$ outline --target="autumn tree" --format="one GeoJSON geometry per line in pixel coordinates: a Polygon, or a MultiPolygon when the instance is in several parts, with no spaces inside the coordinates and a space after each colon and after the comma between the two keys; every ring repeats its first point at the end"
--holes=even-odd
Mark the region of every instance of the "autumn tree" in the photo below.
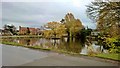
{"type": "Polygon", "coordinates": [[[98,44],[102,45],[103,47],[107,49],[111,52],[115,53],[119,53],[120,46],[118,45],[120,42],[119,38],[120,39],[119,35],[120,37],[120,2],[110,2],[109,0],[106,2],[93,2],[89,5],[87,7],[87,11],[88,17],[97,23],[97,29],[102,33],[98,35],[98,44]]]}
{"type": "Polygon", "coordinates": [[[52,35],[52,30],[45,30],[43,31],[43,35],[45,38],[49,38],[52,37],[53,33],[52,35]]]}
{"type": "Polygon", "coordinates": [[[45,35],[46,33],[49,34],[51,36],[56,37],[54,38],[59,37],[63,36],[64,33],[65,35],[65,31],[66,29],[64,24],[57,22],[53,22],[55,21],[51,22],[50,22],[45,25],[45,27],[49,30],[45,31],[45,35]]]}
{"type": "Polygon", "coordinates": [[[76,33],[80,31],[83,27],[83,26],[80,20],[79,19],[75,19],[75,18],[72,13],[68,13],[65,17],[65,19],[62,19],[61,22],[65,24],[67,35],[68,33],[68,37],[72,37],[76,35],[76,33]]]}
{"type": "Polygon", "coordinates": [[[97,29],[103,33],[106,33],[111,35],[112,36],[119,35],[120,33],[119,34],[120,30],[120,2],[110,2],[109,0],[106,2],[91,2],[91,4],[89,5],[87,5],[87,11],[86,11],[89,18],[93,20],[95,22],[97,22],[97,29]]]}

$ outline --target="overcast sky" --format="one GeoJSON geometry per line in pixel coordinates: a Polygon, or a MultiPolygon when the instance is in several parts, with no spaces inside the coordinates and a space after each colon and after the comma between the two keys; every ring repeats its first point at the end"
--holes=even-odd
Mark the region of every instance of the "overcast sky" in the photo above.
{"type": "MultiPolygon", "coordinates": [[[[86,12],[86,6],[84,5],[87,5],[92,1],[88,0],[52,0],[54,1],[46,0],[39,0],[39,2],[34,0],[34,3],[33,0],[29,0],[29,3],[28,1],[26,2],[22,2],[26,0],[19,1],[21,0],[16,0],[19,2],[2,2],[2,14],[0,10],[0,15],[2,16],[2,26],[0,28],[4,26],[3,25],[8,24],[12,24],[16,26],[18,29],[18,26],[33,27],[39,27],[47,23],[47,22],[54,21],[59,21],[63,18],[64,18],[67,13],[69,12],[74,13],[72,14],[76,17],[74,18],[80,19],[83,25],[86,26],[87,26],[91,28],[95,28],[95,23],[91,23],[93,22],[87,17],[86,12]]],[[[7,0],[9,1],[11,0],[9,0],[7,0]]],[[[12,0],[13,1],[15,0],[12,0]]]]}

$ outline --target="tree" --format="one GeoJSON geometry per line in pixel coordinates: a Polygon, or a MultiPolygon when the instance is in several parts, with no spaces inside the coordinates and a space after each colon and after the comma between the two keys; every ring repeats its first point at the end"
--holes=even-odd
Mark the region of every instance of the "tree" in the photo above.
{"type": "Polygon", "coordinates": [[[28,26],[27,28],[27,35],[31,34],[30,33],[30,30],[28,26]]]}
{"type": "Polygon", "coordinates": [[[65,24],[67,35],[68,33],[68,37],[72,37],[76,35],[76,33],[78,33],[83,27],[83,26],[80,20],[79,19],[75,19],[72,13],[68,13],[65,17],[65,19],[62,19],[61,22],[65,24]]]}
{"type": "Polygon", "coordinates": [[[46,38],[51,38],[52,36],[52,30],[44,30],[43,32],[43,36],[46,38]]]}
{"type": "Polygon", "coordinates": [[[5,32],[8,32],[13,34],[14,35],[18,34],[17,33],[16,27],[13,25],[6,25],[5,23],[4,27],[3,27],[5,32]]]}
{"type": "Polygon", "coordinates": [[[117,35],[120,33],[118,33],[120,30],[120,20],[119,22],[120,16],[120,2],[111,2],[108,0],[108,2],[91,2],[91,4],[89,5],[87,5],[87,11],[86,11],[89,18],[93,20],[95,22],[97,22],[97,29],[104,33],[108,33],[112,35],[111,36],[117,35]],[[113,30],[113,32],[110,31],[113,30]]]}
{"type": "MultiPolygon", "coordinates": [[[[83,28],[80,32],[78,36],[80,36],[80,39],[82,44],[85,44],[87,38],[86,37],[90,35],[91,35],[92,29],[88,28],[87,29],[83,28]]],[[[89,41],[90,41],[90,40],[89,39],[89,41]]]]}
{"type": "Polygon", "coordinates": [[[64,35],[62,34],[65,34],[65,29],[66,31],[65,26],[65,25],[61,23],[57,22],[53,22],[55,21],[51,22],[50,22],[45,25],[46,28],[50,30],[46,30],[44,34],[46,35],[46,33],[50,35],[50,36],[54,36],[56,39],[56,37],[60,37],[64,35]]]}

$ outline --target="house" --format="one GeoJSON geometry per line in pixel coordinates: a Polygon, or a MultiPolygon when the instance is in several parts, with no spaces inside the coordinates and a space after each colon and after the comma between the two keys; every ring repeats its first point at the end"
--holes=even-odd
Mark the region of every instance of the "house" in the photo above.
{"type": "Polygon", "coordinates": [[[38,28],[36,28],[24,27],[19,26],[19,34],[22,35],[26,35],[30,34],[31,35],[39,35],[40,33],[40,29],[38,28]]]}

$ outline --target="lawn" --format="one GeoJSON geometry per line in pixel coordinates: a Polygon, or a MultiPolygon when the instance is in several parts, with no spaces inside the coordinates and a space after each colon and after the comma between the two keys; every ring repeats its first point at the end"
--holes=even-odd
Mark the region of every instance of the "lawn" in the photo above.
{"type": "Polygon", "coordinates": [[[100,54],[95,55],[98,57],[105,58],[109,59],[116,60],[120,61],[120,53],[118,54],[119,53],[115,54],[117,53],[105,54],[102,53],[100,54]]]}

